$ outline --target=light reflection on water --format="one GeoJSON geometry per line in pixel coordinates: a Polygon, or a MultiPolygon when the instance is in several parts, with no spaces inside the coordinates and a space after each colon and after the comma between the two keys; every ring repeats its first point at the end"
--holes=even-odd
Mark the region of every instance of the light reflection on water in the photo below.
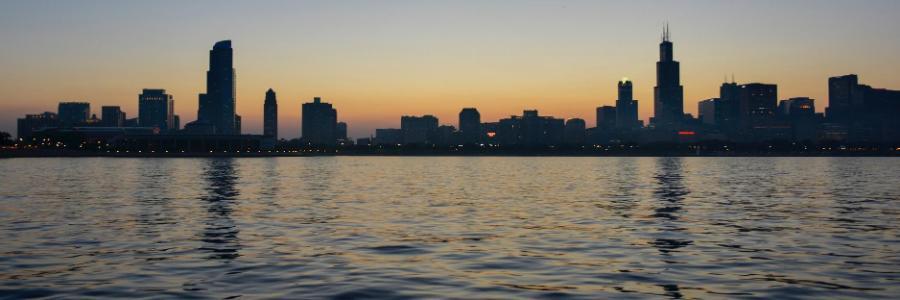
{"type": "Polygon", "coordinates": [[[900,294],[900,205],[900,158],[568,158],[502,157],[317,157],[311,158],[169,159],[57,158],[0,160],[0,254],[0,297],[50,296],[85,297],[297,297],[586,298],[659,296],[664,298],[797,297],[895,297],[900,294]]]}

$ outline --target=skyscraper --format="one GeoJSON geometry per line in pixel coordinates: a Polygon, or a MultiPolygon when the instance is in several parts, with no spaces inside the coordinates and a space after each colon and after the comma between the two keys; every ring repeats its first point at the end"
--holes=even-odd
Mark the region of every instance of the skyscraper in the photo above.
{"type": "Polygon", "coordinates": [[[207,123],[212,126],[215,133],[224,135],[237,134],[235,114],[236,97],[235,82],[235,71],[233,67],[233,52],[230,40],[224,40],[216,43],[210,51],[209,68],[207,72],[207,93],[199,95],[198,123],[207,123]]]}
{"type": "Polygon", "coordinates": [[[564,135],[563,140],[566,145],[574,146],[583,145],[586,139],[586,123],[583,119],[577,118],[566,120],[565,124],[564,135]]]}
{"type": "Polygon", "coordinates": [[[309,145],[320,146],[333,146],[336,142],[337,111],[328,103],[322,102],[320,97],[315,97],[312,103],[303,103],[301,111],[302,118],[301,123],[301,130],[303,142],[309,145]]]}
{"type": "Polygon", "coordinates": [[[138,121],[141,127],[152,127],[159,128],[162,133],[174,128],[174,116],[173,112],[174,106],[174,101],[172,96],[166,93],[165,89],[143,89],[142,94],[139,95],[139,106],[138,121]]]}
{"type": "Polygon", "coordinates": [[[633,97],[632,82],[626,78],[618,82],[618,98],[616,102],[616,116],[615,120],[617,129],[622,130],[632,130],[640,127],[638,120],[638,102],[633,97]]]}
{"type": "Polygon", "coordinates": [[[403,144],[410,145],[414,145],[433,144],[437,141],[438,119],[431,115],[425,115],[420,117],[416,116],[401,116],[401,129],[403,137],[403,144]]]}
{"type": "Polygon", "coordinates": [[[858,98],[861,96],[858,89],[859,85],[858,76],[854,74],[831,77],[828,80],[828,88],[829,102],[826,111],[826,116],[831,122],[849,125],[851,118],[851,113],[854,96],[858,98]]]}
{"type": "Polygon", "coordinates": [[[90,103],[84,102],[60,102],[58,106],[58,119],[61,127],[68,127],[77,126],[86,123],[90,116],[90,103]]]}
{"type": "Polygon", "coordinates": [[[720,112],[715,121],[715,125],[729,135],[734,135],[740,127],[740,105],[739,101],[740,87],[732,78],[732,82],[724,82],[720,87],[720,94],[719,101],[716,105],[716,110],[720,112]]]}
{"type": "Polygon", "coordinates": [[[597,129],[605,131],[611,131],[616,128],[616,123],[617,116],[616,107],[610,106],[601,106],[596,109],[596,125],[597,129]]]}
{"type": "Polygon", "coordinates": [[[464,144],[468,144],[479,143],[482,132],[480,114],[476,108],[463,108],[459,114],[459,127],[464,144]]]}
{"type": "Polygon", "coordinates": [[[674,60],[673,48],[673,44],[670,40],[670,35],[667,24],[663,32],[662,41],[660,44],[660,60],[656,63],[657,75],[657,84],[654,90],[654,114],[653,123],[657,129],[672,130],[677,130],[684,117],[683,106],[683,87],[680,83],[680,63],[674,60]]]}
{"type": "Polygon", "coordinates": [[[751,83],[740,86],[739,101],[739,108],[740,114],[739,118],[742,129],[751,129],[755,127],[763,126],[774,119],[777,103],[777,86],[773,84],[751,83]]]}
{"type": "Polygon", "coordinates": [[[713,98],[709,99],[703,100],[698,103],[698,117],[703,124],[713,126],[717,125],[717,119],[721,113],[720,111],[721,107],[719,98],[713,98]]]}
{"type": "Polygon", "coordinates": [[[345,142],[349,141],[348,134],[348,127],[347,123],[343,122],[337,122],[336,125],[336,129],[335,133],[336,137],[336,140],[341,142],[345,142]]]}
{"type": "Polygon", "coordinates": [[[120,106],[103,106],[101,109],[101,117],[103,126],[110,127],[123,127],[125,122],[125,114],[121,110],[120,106]]]}
{"type": "Polygon", "coordinates": [[[270,87],[266,93],[265,97],[264,106],[264,114],[263,135],[268,137],[272,137],[277,139],[278,135],[278,117],[277,113],[278,109],[276,94],[270,87]]]}

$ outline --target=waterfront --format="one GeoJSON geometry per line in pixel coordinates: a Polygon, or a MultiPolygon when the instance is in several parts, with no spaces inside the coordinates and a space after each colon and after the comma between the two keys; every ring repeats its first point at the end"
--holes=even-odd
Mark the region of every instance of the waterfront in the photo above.
{"type": "Polygon", "coordinates": [[[278,158],[20,158],[0,160],[0,240],[0,296],[14,298],[29,296],[98,297],[147,297],[258,298],[407,297],[474,298],[641,298],[650,296],[670,298],[795,297],[894,297],[900,293],[900,194],[898,158],[844,158],[461,157],[286,157],[278,158]]]}

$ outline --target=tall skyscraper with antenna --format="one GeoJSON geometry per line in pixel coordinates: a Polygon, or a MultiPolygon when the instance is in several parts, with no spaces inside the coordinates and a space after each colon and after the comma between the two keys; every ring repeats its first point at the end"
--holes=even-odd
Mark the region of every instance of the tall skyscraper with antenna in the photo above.
{"type": "Polygon", "coordinates": [[[680,66],[679,62],[674,60],[673,47],[670,36],[668,25],[663,28],[662,40],[660,44],[660,58],[656,65],[657,73],[657,84],[654,90],[654,116],[652,123],[656,129],[671,130],[677,130],[682,123],[684,117],[683,102],[683,87],[680,83],[680,66]]]}

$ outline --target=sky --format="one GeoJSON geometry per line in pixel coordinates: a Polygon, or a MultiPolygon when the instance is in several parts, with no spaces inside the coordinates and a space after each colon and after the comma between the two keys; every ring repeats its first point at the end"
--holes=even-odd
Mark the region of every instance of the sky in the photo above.
{"type": "Polygon", "coordinates": [[[861,83],[900,90],[900,17],[900,1],[761,0],[747,1],[502,1],[498,0],[410,1],[264,1],[0,0],[0,131],[15,133],[16,119],[32,112],[55,111],[59,101],[87,101],[98,116],[101,105],[119,105],[131,117],[137,116],[137,98],[142,88],[164,88],[175,98],[175,110],[184,124],[197,118],[198,94],[204,92],[209,50],[217,40],[233,40],[237,88],[237,111],[243,118],[243,133],[262,133],[262,104],[268,87],[278,92],[280,138],[299,137],[300,105],[318,96],[336,107],[339,120],[348,123],[351,137],[370,137],[376,128],[398,127],[401,115],[434,114],[442,123],[457,126],[458,112],[464,107],[477,107],[484,121],[493,121],[531,109],[560,118],[582,118],[594,125],[596,106],[615,104],[617,81],[626,76],[633,81],[640,117],[645,121],[652,115],[653,90],[661,29],[668,22],[685,92],[685,112],[696,115],[698,101],[718,96],[718,89],[727,74],[740,83],[760,82],[778,84],[778,99],[803,96],[815,98],[819,112],[827,105],[827,77],[859,73],[861,83]]]}

